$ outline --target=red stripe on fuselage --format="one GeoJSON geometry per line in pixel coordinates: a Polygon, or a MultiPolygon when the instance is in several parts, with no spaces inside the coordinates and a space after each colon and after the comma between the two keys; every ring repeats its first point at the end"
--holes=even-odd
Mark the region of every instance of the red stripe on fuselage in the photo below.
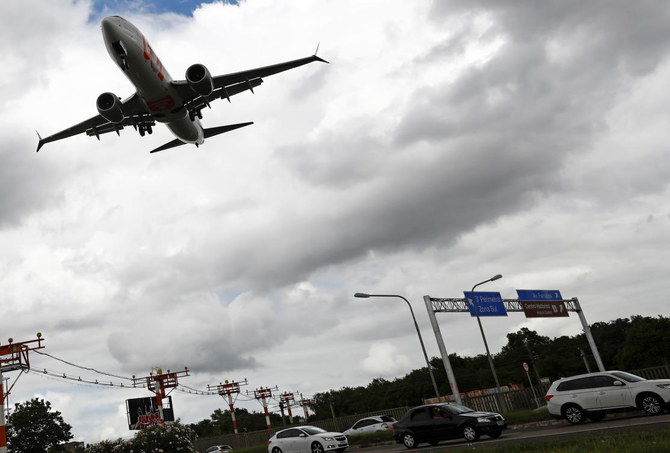
{"type": "Polygon", "coordinates": [[[162,98],[151,101],[147,100],[147,105],[149,109],[153,112],[160,112],[171,109],[176,106],[176,101],[169,95],[162,98]]]}
{"type": "Polygon", "coordinates": [[[151,66],[152,70],[157,73],[158,80],[164,81],[163,67],[162,63],[158,57],[155,54],[153,50],[142,34],[143,51],[143,55],[145,60],[149,61],[151,66]]]}

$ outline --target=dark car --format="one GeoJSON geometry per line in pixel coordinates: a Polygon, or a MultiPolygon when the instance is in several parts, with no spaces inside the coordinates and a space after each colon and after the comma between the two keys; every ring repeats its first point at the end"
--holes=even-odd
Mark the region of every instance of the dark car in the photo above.
{"type": "Polygon", "coordinates": [[[418,444],[426,442],[434,445],[443,440],[462,438],[470,442],[477,441],[482,433],[496,439],[506,427],[506,423],[503,417],[496,413],[475,411],[462,405],[453,403],[439,403],[416,407],[409,410],[393,427],[393,435],[396,442],[404,444],[408,448],[416,448],[418,444]]]}

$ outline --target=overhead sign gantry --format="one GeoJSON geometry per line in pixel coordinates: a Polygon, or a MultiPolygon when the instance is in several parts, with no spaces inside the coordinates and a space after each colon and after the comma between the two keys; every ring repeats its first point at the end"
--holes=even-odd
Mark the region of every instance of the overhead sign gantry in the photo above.
{"type": "MultiPolygon", "coordinates": [[[[505,313],[516,312],[523,312],[527,318],[568,316],[568,312],[577,313],[594,358],[600,371],[605,371],[605,368],[587,322],[584,316],[583,311],[577,298],[563,299],[558,290],[517,290],[518,299],[502,299],[502,306],[505,313]]],[[[461,403],[460,392],[449,360],[448,355],[435,313],[447,313],[468,312],[472,314],[473,309],[467,298],[437,298],[426,295],[424,299],[427,310],[436,338],[449,383],[456,402],[461,403]]],[[[483,312],[479,312],[480,317],[483,312]]]]}

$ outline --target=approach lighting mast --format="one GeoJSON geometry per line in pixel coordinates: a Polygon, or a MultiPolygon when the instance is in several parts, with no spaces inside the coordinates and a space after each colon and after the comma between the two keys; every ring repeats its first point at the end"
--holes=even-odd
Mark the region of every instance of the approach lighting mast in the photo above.
{"type": "MultiPolygon", "coordinates": [[[[267,429],[271,431],[272,427],[268,409],[268,402],[272,395],[272,390],[279,390],[276,386],[273,388],[265,388],[261,387],[253,391],[254,398],[260,402],[264,409],[266,424],[267,429]]],[[[249,394],[248,390],[246,394],[249,394]]]]}
{"type": "Polygon", "coordinates": [[[290,424],[293,424],[293,419],[292,415],[291,406],[296,404],[294,397],[294,394],[289,392],[285,392],[280,395],[280,405],[282,405],[288,409],[288,413],[289,419],[290,424]]]}
{"type": "Polygon", "coordinates": [[[8,338],[8,345],[0,345],[0,453],[7,453],[6,419],[5,418],[5,398],[10,394],[13,384],[5,394],[3,373],[16,370],[25,371],[30,370],[29,351],[45,348],[42,344],[43,339],[42,334],[38,332],[35,339],[21,342],[14,342],[12,338],[8,338]]]}
{"type": "Polygon", "coordinates": [[[151,371],[149,376],[139,378],[133,377],[133,384],[135,385],[143,383],[143,380],[146,385],[148,390],[154,392],[159,413],[160,423],[164,423],[163,404],[163,399],[167,397],[166,389],[178,387],[178,376],[189,376],[189,371],[187,367],[182,371],[172,372],[169,369],[165,374],[161,368],[156,368],[156,374],[151,371]]]}
{"type": "Polygon", "coordinates": [[[305,399],[301,392],[300,397],[299,405],[303,407],[305,419],[306,421],[308,417],[308,407],[312,404],[311,400],[307,399],[305,399]]]}
{"type": "MultiPolygon", "coordinates": [[[[240,385],[248,385],[246,378],[243,382],[241,381],[237,381],[229,382],[227,379],[222,385],[221,383],[215,387],[217,392],[217,393],[226,399],[229,405],[234,433],[238,435],[238,427],[234,407],[234,403],[236,399],[240,392],[240,385]]],[[[213,389],[214,387],[210,387],[208,384],[208,390],[213,389]]]]}

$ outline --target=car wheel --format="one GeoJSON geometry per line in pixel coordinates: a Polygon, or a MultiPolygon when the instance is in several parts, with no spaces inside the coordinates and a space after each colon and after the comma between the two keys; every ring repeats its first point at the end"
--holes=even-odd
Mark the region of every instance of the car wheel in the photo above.
{"type": "Polygon", "coordinates": [[[663,411],[663,401],[657,396],[653,394],[646,394],[641,397],[639,405],[642,409],[648,415],[660,415],[663,411]]]}
{"type": "Polygon", "coordinates": [[[596,421],[600,421],[604,419],[606,415],[606,411],[598,411],[594,412],[588,412],[586,415],[589,419],[595,422],[596,421]]]}
{"type": "Polygon", "coordinates": [[[501,435],[502,434],[502,430],[496,430],[494,431],[490,431],[488,434],[488,436],[494,439],[499,438],[501,435]]]}
{"type": "Polygon", "coordinates": [[[469,442],[474,442],[478,440],[480,436],[479,432],[477,430],[474,426],[468,424],[464,426],[463,426],[461,431],[464,439],[469,442]]]}
{"type": "Polygon", "coordinates": [[[408,433],[404,433],[402,437],[403,443],[405,447],[409,449],[416,448],[418,444],[415,438],[412,434],[408,433]]]}
{"type": "Polygon", "coordinates": [[[275,447],[272,449],[272,453],[282,453],[282,451],[279,447],[275,447]]]}
{"type": "Polygon", "coordinates": [[[564,407],[563,412],[563,416],[569,423],[574,424],[582,424],[585,420],[585,414],[583,410],[578,405],[571,404],[564,407]]]}
{"type": "Polygon", "coordinates": [[[322,445],[318,442],[313,442],[311,446],[311,453],[324,453],[324,449],[322,445]]]}

